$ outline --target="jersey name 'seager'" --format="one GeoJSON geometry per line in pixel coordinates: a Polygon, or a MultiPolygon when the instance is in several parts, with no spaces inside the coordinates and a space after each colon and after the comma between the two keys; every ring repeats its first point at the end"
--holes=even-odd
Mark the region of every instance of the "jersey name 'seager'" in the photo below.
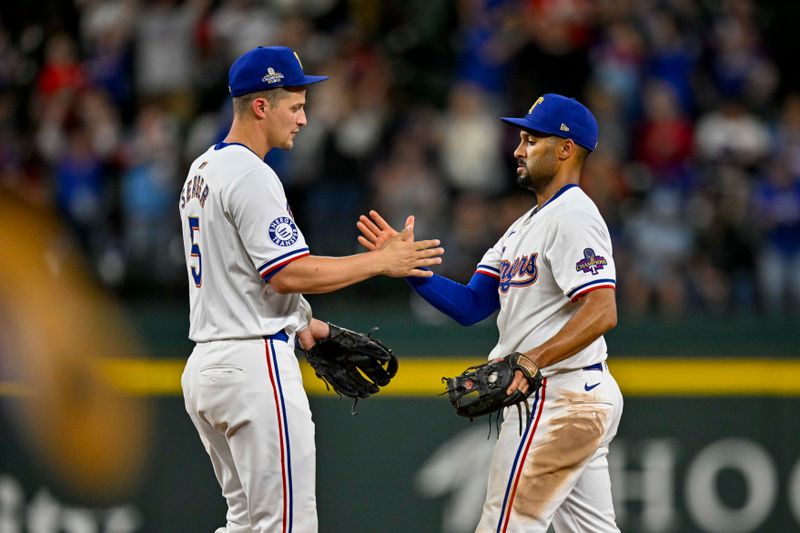
{"type": "MultiPolygon", "coordinates": [[[[205,185],[203,177],[200,175],[196,175],[187,180],[182,190],[180,207],[183,209],[188,201],[195,198],[199,200],[201,207],[205,207],[205,203],[209,194],[209,187],[205,185]]],[[[199,168],[203,168],[207,163],[203,162],[199,168]]]]}

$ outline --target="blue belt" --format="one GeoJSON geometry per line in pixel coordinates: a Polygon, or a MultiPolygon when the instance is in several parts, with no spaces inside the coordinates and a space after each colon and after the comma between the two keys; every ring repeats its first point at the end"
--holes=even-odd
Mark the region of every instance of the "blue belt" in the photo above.
{"type": "Polygon", "coordinates": [[[285,330],[281,330],[276,333],[265,337],[267,339],[288,342],[289,337],[285,330]]]}
{"type": "Polygon", "coordinates": [[[592,370],[602,371],[603,369],[603,363],[597,363],[583,368],[584,371],[594,371],[592,370]]]}

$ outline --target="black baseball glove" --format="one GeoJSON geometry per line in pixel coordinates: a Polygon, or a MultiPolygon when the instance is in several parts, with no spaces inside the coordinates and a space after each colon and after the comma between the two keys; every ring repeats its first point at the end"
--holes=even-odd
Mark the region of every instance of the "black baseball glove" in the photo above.
{"type": "Polygon", "coordinates": [[[398,362],[392,351],[380,341],[371,337],[372,332],[367,335],[328,323],[330,330],[329,337],[319,341],[309,350],[305,352],[308,363],[313,367],[317,376],[339,394],[356,400],[365,398],[380,391],[380,387],[386,386],[395,375],[398,368],[398,362]]]}
{"type": "Polygon", "coordinates": [[[496,412],[508,406],[517,405],[525,400],[541,386],[543,378],[539,369],[529,358],[517,351],[498,360],[467,368],[462,374],[452,378],[441,378],[446,384],[449,398],[457,413],[462,416],[472,418],[496,412]],[[509,396],[506,391],[514,379],[515,370],[520,370],[528,380],[529,386],[526,394],[517,390],[509,396]]]}

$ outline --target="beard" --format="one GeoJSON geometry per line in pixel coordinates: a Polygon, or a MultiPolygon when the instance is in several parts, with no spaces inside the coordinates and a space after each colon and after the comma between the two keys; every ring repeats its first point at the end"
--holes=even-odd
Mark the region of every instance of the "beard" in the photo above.
{"type": "Polygon", "coordinates": [[[531,165],[527,160],[518,160],[518,164],[523,166],[518,166],[517,183],[520,186],[536,192],[541,191],[552,182],[555,176],[555,156],[551,152],[531,165]]]}
{"type": "Polygon", "coordinates": [[[517,183],[520,187],[532,190],[534,190],[531,182],[529,178],[530,177],[526,168],[520,173],[518,173],[517,178],[517,183]]]}

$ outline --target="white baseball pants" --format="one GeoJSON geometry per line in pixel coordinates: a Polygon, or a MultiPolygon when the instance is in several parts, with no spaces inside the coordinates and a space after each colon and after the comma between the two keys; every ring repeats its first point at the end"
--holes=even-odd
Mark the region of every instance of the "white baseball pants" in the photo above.
{"type": "Polygon", "coordinates": [[[315,461],[314,426],[297,359],[293,351],[294,340],[282,332],[272,338],[198,343],[189,358],[182,376],[182,385],[186,408],[208,453],[228,507],[226,527],[217,530],[229,533],[316,533],[318,529],[315,493],[315,461]]]}
{"type": "Polygon", "coordinates": [[[498,440],[493,453],[487,497],[476,533],[546,533],[551,522],[557,533],[594,533],[619,532],[615,521],[607,459],[609,444],[617,432],[623,407],[622,394],[606,364],[602,363],[587,368],[554,375],[546,378],[540,390],[528,399],[531,410],[530,424],[520,436],[517,407],[507,408],[498,440]]]}

